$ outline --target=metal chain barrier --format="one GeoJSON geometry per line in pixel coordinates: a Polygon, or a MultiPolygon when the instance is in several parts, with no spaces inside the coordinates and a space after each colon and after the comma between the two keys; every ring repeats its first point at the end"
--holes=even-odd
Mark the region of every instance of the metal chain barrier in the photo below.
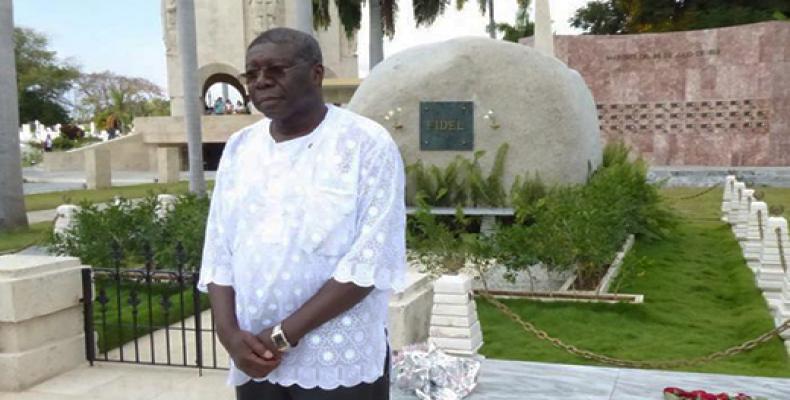
{"type": "Polygon", "coordinates": [[[780,227],[775,228],[775,232],[777,236],[777,241],[780,260],[781,265],[785,274],[787,271],[787,264],[783,247],[782,237],[781,234],[782,232],[780,227]]]}
{"type": "Polygon", "coordinates": [[[760,237],[761,243],[764,239],[764,232],[763,221],[762,210],[757,210],[757,218],[759,234],[759,239],[760,237]]]}
{"type": "Polygon", "coordinates": [[[484,298],[514,322],[521,326],[523,330],[532,334],[541,340],[547,341],[551,344],[573,355],[604,364],[630,368],[655,369],[668,369],[692,366],[707,363],[750,351],[756,347],[771,340],[785,331],[790,330],[790,320],[786,321],[781,325],[755,338],[733,347],[703,356],[687,359],[679,359],[663,361],[646,361],[626,360],[599,354],[565,343],[561,339],[553,337],[529,322],[524,320],[507,306],[489,293],[485,278],[481,276],[484,288],[478,293],[484,298]]]}
{"type": "Polygon", "coordinates": [[[691,195],[679,197],[666,196],[667,199],[676,200],[688,200],[703,196],[704,195],[716,189],[721,187],[720,184],[715,184],[710,186],[702,191],[691,195]]]}

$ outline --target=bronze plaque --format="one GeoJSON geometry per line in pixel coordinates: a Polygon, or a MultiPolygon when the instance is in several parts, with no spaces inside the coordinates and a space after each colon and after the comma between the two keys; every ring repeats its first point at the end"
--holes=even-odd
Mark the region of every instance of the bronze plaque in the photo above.
{"type": "Polygon", "coordinates": [[[449,101],[445,102],[420,102],[420,151],[472,151],[474,147],[474,103],[467,101],[449,101]]]}

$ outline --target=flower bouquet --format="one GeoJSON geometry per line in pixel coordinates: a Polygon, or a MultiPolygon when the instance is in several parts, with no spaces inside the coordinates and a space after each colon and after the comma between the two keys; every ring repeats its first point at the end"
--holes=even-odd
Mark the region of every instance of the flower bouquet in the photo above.
{"type": "Polygon", "coordinates": [[[688,391],[673,387],[664,388],[664,400],[768,400],[763,397],[754,397],[743,393],[739,393],[736,395],[729,395],[726,393],[715,394],[706,392],[702,390],[688,391]]]}

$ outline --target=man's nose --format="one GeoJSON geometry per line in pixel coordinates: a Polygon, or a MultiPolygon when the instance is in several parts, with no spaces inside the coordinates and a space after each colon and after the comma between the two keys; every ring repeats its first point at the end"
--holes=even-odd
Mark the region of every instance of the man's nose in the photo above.
{"type": "Polygon", "coordinates": [[[255,88],[258,89],[262,89],[269,88],[273,86],[274,86],[274,81],[270,78],[264,74],[264,76],[260,78],[255,81],[255,88]]]}

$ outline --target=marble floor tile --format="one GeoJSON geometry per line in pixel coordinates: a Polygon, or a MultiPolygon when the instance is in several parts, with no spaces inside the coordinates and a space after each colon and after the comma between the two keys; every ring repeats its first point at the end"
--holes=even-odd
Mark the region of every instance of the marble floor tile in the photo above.
{"type": "Polygon", "coordinates": [[[790,379],[754,377],[664,371],[644,370],[630,370],[622,369],[611,400],[637,400],[662,399],[662,390],[667,387],[678,387],[685,390],[703,390],[713,393],[725,392],[731,394],[742,392],[755,396],[762,396],[772,400],[790,400],[790,379]]]}

